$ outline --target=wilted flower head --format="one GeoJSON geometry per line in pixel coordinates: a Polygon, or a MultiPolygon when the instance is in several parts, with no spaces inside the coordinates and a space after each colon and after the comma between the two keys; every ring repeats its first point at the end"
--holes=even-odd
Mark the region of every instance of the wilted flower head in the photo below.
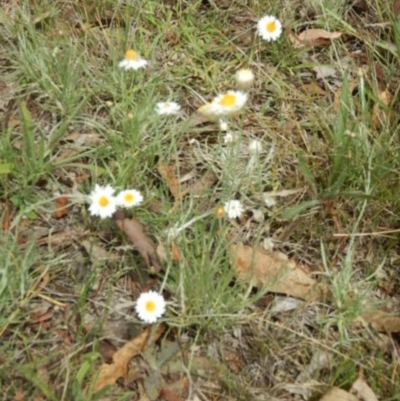
{"type": "Polygon", "coordinates": [[[113,215],[117,208],[117,203],[116,199],[113,195],[115,191],[110,185],[104,187],[96,184],[94,189],[89,196],[90,201],[89,212],[94,216],[98,216],[103,219],[110,217],[113,215]]]}
{"type": "Polygon", "coordinates": [[[142,293],[137,300],[136,303],[135,309],[140,319],[147,323],[154,323],[165,313],[166,307],[166,303],[162,295],[154,291],[147,291],[149,292],[142,293]]]}
{"type": "Polygon", "coordinates": [[[120,61],[118,65],[120,68],[124,68],[126,70],[131,70],[129,69],[137,70],[144,67],[148,64],[147,60],[141,58],[139,54],[135,51],[131,49],[130,49],[126,51],[124,60],[120,61]]]}
{"type": "Polygon", "coordinates": [[[269,41],[275,41],[281,36],[282,32],[282,25],[280,21],[275,17],[270,15],[266,15],[259,20],[257,24],[258,33],[264,40],[269,41]]]}
{"type": "Polygon", "coordinates": [[[235,77],[236,83],[238,88],[243,89],[247,89],[251,87],[253,85],[254,81],[254,74],[252,70],[250,69],[241,69],[236,72],[235,77]]]}
{"type": "Polygon", "coordinates": [[[175,102],[158,102],[156,106],[156,110],[157,114],[162,115],[173,115],[177,114],[180,110],[181,108],[179,104],[175,102]]]}
{"type": "Polygon", "coordinates": [[[224,210],[230,219],[234,219],[239,217],[243,214],[244,209],[240,201],[238,200],[230,200],[224,203],[224,210]]]}
{"type": "Polygon", "coordinates": [[[118,206],[125,207],[125,208],[137,206],[141,204],[143,200],[143,197],[140,191],[133,189],[129,189],[120,192],[117,197],[117,202],[118,206]]]}

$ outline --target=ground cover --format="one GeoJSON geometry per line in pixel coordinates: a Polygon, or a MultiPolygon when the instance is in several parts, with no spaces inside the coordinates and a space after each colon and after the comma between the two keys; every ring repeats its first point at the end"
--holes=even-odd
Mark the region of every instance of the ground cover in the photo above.
{"type": "MultiPolygon", "coordinates": [[[[5,0],[0,11],[0,206],[2,230],[0,256],[0,400],[221,400],[396,400],[400,399],[399,365],[399,178],[399,3],[381,0],[337,1],[308,0],[242,1],[67,1],[5,0]],[[95,214],[89,197],[97,186],[112,186],[116,192],[134,188],[142,193],[144,201],[106,217],[95,214]],[[208,108],[215,96],[238,90],[248,98],[243,108],[221,120],[208,108]],[[165,313],[154,323],[146,323],[138,312],[137,298],[152,290],[165,298],[165,313]],[[268,42],[257,30],[257,24],[264,15],[274,15],[282,24],[282,33],[268,42]],[[130,48],[148,62],[128,71],[120,64],[130,48]],[[235,75],[241,69],[252,70],[254,82],[238,83],[235,75]],[[160,114],[161,102],[178,102],[177,114],[160,114]]],[[[223,107],[232,107],[228,96],[223,107]]]]}

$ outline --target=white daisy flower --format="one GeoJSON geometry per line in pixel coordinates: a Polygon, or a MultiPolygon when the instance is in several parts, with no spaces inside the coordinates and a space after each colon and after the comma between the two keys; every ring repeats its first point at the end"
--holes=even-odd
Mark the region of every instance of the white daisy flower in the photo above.
{"type": "Polygon", "coordinates": [[[240,111],[245,105],[248,97],[246,93],[239,91],[232,91],[232,90],[222,94],[218,95],[211,104],[211,110],[217,115],[223,116],[226,115],[231,115],[236,113],[240,111]]]}
{"type": "Polygon", "coordinates": [[[137,70],[144,67],[148,64],[147,60],[141,58],[139,54],[135,51],[131,49],[130,49],[126,51],[124,60],[120,61],[118,65],[120,68],[124,68],[126,70],[131,70],[129,69],[137,70]]]}
{"type": "Polygon", "coordinates": [[[147,323],[154,323],[165,313],[166,309],[166,303],[163,296],[157,292],[153,291],[148,291],[140,295],[136,302],[135,309],[137,314],[140,319],[147,323]]]}
{"type": "Polygon", "coordinates": [[[255,79],[253,71],[250,69],[241,69],[236,72],[235,77],[236,83],[238,88],[242,89],[246,89],[250,88],[253,84],[255,79]]]}
{"type": "Polygon", "coordinates": [[[175,115],[180,111],[181,107],[178,103],[174,102],[158,102],[156,106],[156,111],[158,115],[175,115]]]}
{"type": "Polygon", "coordinates": [[[140,191],[133,189],[129,189],[127,190],[121,191],[117,196],[117,205],[125,208],[137,206],[141,204],[143,200],[143,197],[140,191]]]}
{"type": "Polygon", "coordinates": [[[113,215],[117,208],[117,203],[116,199],[113,195],[115,191],[110,185],[104,187],[96,184],[94,189],[89,196],[90,201],[89,212],[94,216],[98,216],[103,219],[110,217],[113,215]]]}
{"type": "Polygon", "coordinates": [[[282,25],[280,21],[275,17],[270,15],[266,15],[259,20],[257,24],[258,33],[264,40],[268,41],[275,41],[281,36],[282,32],[282,25]]]}
{"type": "Polygon", "coordinates": [[[254,155],[257,154],[261,153],[262,149],[262,144],[260,141],[256,140],[253,140],[249,143],[248,148],[249,152],[254,155]]]}
{"type": "Polygon", "coordinates": [[[230,219],[234,219],[241,216],[244,210],[243,206],[239,200],[231,200],[224,203],[224,210],[230,219]]]}

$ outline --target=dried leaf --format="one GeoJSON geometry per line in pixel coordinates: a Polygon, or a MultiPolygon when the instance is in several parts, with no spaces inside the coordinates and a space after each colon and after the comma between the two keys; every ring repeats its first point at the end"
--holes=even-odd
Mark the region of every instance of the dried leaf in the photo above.
{"type": "Polygon", "coordinates": [[[113,362],[113,357],[117,351],[117,349],[109,340],[105,339],[104,339],[99,342],[98,349],[98,351],[102,357],[105,363],[110,364],[114,363],[113,362]]]}
{"type": "Polygon", "coordinates": [[[294,46],[294,48],[299,48],[304,47],[303,43],[301,42],[296,34],[291,31],[288,32],[288,37],[290,41],[291,41],[294,46]]]}
{"type": "MultiPolygon", "coordinates": [[[[341,109],[342,105],[342,93],[343,89],[344,88],[340,87],[336,90],[334,97],[334,102],[333,102],[335,111],[339,111],[341,109]]],[[[348,85],[347,89],[349,94],[352,95],[356,87],[357,89],[358,83],[355,79],[354,81],[349,82],[348,85]]]]}
{"type": "Polygon", "coordinates": [[[154,213],[159,214],[163,211],[166,205],[165,202],[161,201],[162,200],[152,199],[148,205],[148,210],[154,213]]]}
{"type": "Polygon", "coordinates": [[[171,248],[172,256],[173,261],[179,262],[180,260],[180,252],[178,247],[172,242],[171,244],[171,248]]]}
{"type": "Polygon", "coordinates": [[[351,393],[354,394],[363,401],[378,401],[378,399],[374,392],[372,390],[365,381],[362,375],[363,374],[361,374],[358,379],[354,382],[350,390],[351,393]]]}
{"type": "Polygon", "coordinates": [[[180,251],[177,245],[173,242],[169,244],[168,253],[164,245],[161,240],[159,240],[156,251],[159,259],[162,263],[167,263],[171,256],[172,260],[177,262],[181,259],[180,255],[180,251]]]}
{"type": "Polygon", "coordinates": [[[162,388],[163,387],[165,382],[162,375],[161,374],[158,370],[153,370],[144,381],[144,388],[148,397],[151,401],[157,401],[159,398],[160,393],[162,388]]]}
{"type": "Polygon", "coordinates": [[[57,199],[56,204],[55,218],[59,219],[68,215],[69,209],[67,205],[68,203],[68,198],[64,196],[61,196],[57,199]]]}
{"type": "Polygon", "coordinates": [[[187,399],[188,392],[189,386],[189,380],[185,377],[181,379],[171,383],[162,388],[160,392],[160,396],[163,400],[168,401],[183,401],[187,399]]]}
{"type": "Polygon", "coordinates": [[[241,244],[236,245],[231,245],[230,252],[233,266],[239,278],[245,281],[249,281],[256,286],[267,286],[271,292],[281,293],[298,298],[308,300],[313,300],[325,298],[328,294],[326,289],[321,286],[304,271],[302,267],[296,264],[293,260],[289,260],[286,255],[280,252],[268,252],[264,251],[260,248],[255,248],[241,244]]]}
{"type": "Polygon", "coordinates": [[[181,184],[188,180],[192,180],[195,175],[195,172],[191,172],[188,174],[178,179],[175,174],[175,169],[163,162],[161,162],[158,167],[158,171],[166,183],[170,191],[174,198],[175,202],[179,202],[185,196],[190,193],[195,196],[202,195],[207,189],[211,188],[218,179],[216,175],[211,171],[207,171],[203,176],[192,185],[182,188],[181,184]]]}
{"type": "Polygon", "coordinates": [[[319,382],[315,380],[310,380],[303,383],[283,383],[280,388],[295,396],[290,398],[292,400],[310,400],[312,396],[320,386],[319,382]]]}
{"type": "Polygon", "coordinates": [[[17,388],[15,391],[15,395],[14,396],[13,401],[22,401],[26,400],[25,396],[22,390],[21,390],[17,388]]]}
{"type": "Polygon", "coordinates": [[[206,190],[210,189],[215,183],[218,179],[214,172],[210,171],[208,171],[198,180],[191,186],[188,188],[188,192],[189,192],[193,195],[198,196],[204,194],[206,190]]]}
{"type": "Polygon", "coordinates": [[[160,240],[159,242],[156,249],[156,251],[157,255],[161,263],[167,263],[168,261],[168,257],[167,252],[164,245],[160,240]]]}
{"type": "Polygon", "coordinates": [[[314,83],[308,83],[310,84],[305,84],[300,87],[301,90],[305,93],[311,95],[319,96],[323,96],[327,94],[326,93],[318,84],[314,83]]]}
{"type": "Polygon", "coordinates": [[[32,313],[30,316],[30,321],[32,324],[36,324],[44,322],[52,319],[53,315],[53,311],[50,307],[48,310],[43,313],[32,313]]]}
{"type": "Polygon", "coordinates": [[[137,384],[139,396],[139,401],[151,401],[151,400],[146,393],[146,392],[142,383],[139,381],[137,384]]]}
{"type": "Polygon", "coordinates": [[[63,248],[70,246],[75,240],[78,240],[88,235],[88,232],[78,232],[70,230],[67,230],[56,233],[51,233],[51,235],[44,235],[37,239],[36,243],[38,246],[47,245],[56,248],[58,247],[63,248]]]}
{"type": "Polygon", "coordinates": [[[158,326],[149,328],[137,337],[127,343],[113,355],[111,364],[104,363],[101,367],[94,388],[96,392],[108,385],[112,385],[116,383],[119,378],[127,378],[128,372],[128,364],[133,357],[139,354],[147,347],[159,339],[164,330],[164,326],[160,325],[158,326]]]}
{"type": "Polygon", "coordinates": [[[105,142],[105,138],[101,137],[98,133],[94,131],[92,132],[85,132],[75,131],[70,133],[63,138],[64,141],[72,142],[77,145],[82,147],[84,146],[91,147],[95,147],[100,145],[104,143],[105,142]]]}
{"type": "Polygon", "coordinates": [[[224,360],[231,371],[238,373],[243,367],[244,361],[242,357],[238,352],[232,351],[228,351],[224,353],[224,360]]]}
{"type": "Polygon", "coordinates": [[[393,333],[400,333],[400,316],[395,316],[391,314],[384,312],[379,311],[379,312],[372,314],[366,314],[362,315],[362,319],[366,322],[370,324],[376,330],[380,332],[393,333]]]}
{"type": "Polygon", "coordinates": [[[115,260],[117,255],[113,255],[101,246],[101,245],[94,242],[90,240],[85,239],[85,240],[80,241],[80,245],[82,245],[83,246],[90,257],[91,262],[93,266],[97,266],[113,259],[115,260]]]}
{"type": "Polygon", "coordinates": [[[394,15],[396,15],[397,16],[400,12],[400,0],[395,0],[393,6],[394,15]]]}
{"type": "Polygon", "coordinates": [[[332,363],[332,359],[329,353],[324,351],[318,350],[313,353],[311,360],[307,366],[305,366],[304,370],[300,373],[296,379],[296,382],[305,382],[306,380],[316,376],[320,372],[324,369],[328,368],[332,363]]]}
{"type": "Polygon", "coordinates": [[[333,77],[337,76],[336,75],[336,68],[330,65],[318,65],[313,68],[313,70],[316,74],[316,78],[317,80],[322,79],[333,77]]]}
{"type": "Polygon", "coordinates": [[[358,401],[360,400],[353,395],[345,391],[335,387],[329,390],[319,401],[358,401]]]}
{"type": "Polygon", "coordinates": [[[179,181],[176,176],[173,167],[170,166],[164,162],[161,162],[158,167],[158,170],[162,178],[163,178],[167,185],[170,191],[174,198],[175,202],[179,201],[183,196],[180,185],[179,181]]]}
{"type": "Polygon", "coordinates": [[[153,240],[148,236],[142,223],[136,218],[129,219],[125,218],[123,211],[117,211],[114,215],[114,219],[119,229],[127,235],[143,259],[151,272],[157,272],[161,270],[161,265],[157,255],[156,246],[153,240]]]}
{"type": "Polygon", "coordinates": [[[11,212],[10,208],[11,209],[10,203],[7,199],[4,206],[4,211],[1,218],[2,221],[1,222],[2,230],[4,231],[8,231],[11,225],[11,216],[10,218],[11,212]]]}
{"type": "Polygon", "coordinates": [[[355,0],[352,5],[352,9],[358,14],[365,13],[369,10],[370,6],[367,0],[355,0]]]}
{"type": "Polygon", "coordinates": [[[306,29],[297,36],[292,33],[289,36],[289,38],[292,42],[295,48],[302,48],[308,46],[318,46],[328,44],[330,40],[339,38],[342,34],[342,32],[329,32],[323,29],[306,29]]]}
{"type": "Polygon", "coordinates": [[[294,310],[303,305],[304,305],[304,302],[298,299],[290,297],[284,296],[275,296],[273,300],[274,301],[273,305],[270,310],[271,314],[277,314],[286,312],[294,310]]]}

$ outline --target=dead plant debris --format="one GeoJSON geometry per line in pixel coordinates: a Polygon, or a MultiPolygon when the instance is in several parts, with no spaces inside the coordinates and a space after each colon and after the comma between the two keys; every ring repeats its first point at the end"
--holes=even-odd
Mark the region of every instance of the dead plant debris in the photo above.
{"type": "Polygon", "coordinates": [[[262,249],[249,246],[242,244],[231,245],[229,250],[234,270],[240,279],[247,281],[257,287],[268,288],[269,291],[284,294],[306,300],[319,300],[326,299],[329,290],[324,286],[320,285],[306,271],[305,267],[298,264],[279,251],[267,252],[262,249]]]}
{"type": "Polygon", "coordinates": [[[112,355],[112,364],[104,363],[101,367],[94,387],[97,392],[108,385],[113,385],[121,378],[127,380],[129,367],[128,365],[132,358],[138,355],[156,341],[157,341],[164,331],[166,327],[159,325],[153,328],[151,327],[147,329],[141,334],[139,336],[128,342],[121,348],[112,355]]]}
{"type": "Polygon", "coordinates": [[[162,268],[158,258],[156,246],[154,242],[145,231],[145,228],[141,222],[136,218],[129,219],[125,217],[124,213],[121,211],[117,211],[114,215],[115,222],[118,228],[127,235],[130,240],[143,259],[150,272],[159,272],[162,268]]]}
{"type": "Polygon", "coordinates": [[[312,47],[324,45],[328,45],[331,40],[340,38],[342,36],[342,32],[329,32],[323,29],[306,29],[298,35],[291,33],[289,34],[289,38],[292,42],[295,48],[312,47]]]}

